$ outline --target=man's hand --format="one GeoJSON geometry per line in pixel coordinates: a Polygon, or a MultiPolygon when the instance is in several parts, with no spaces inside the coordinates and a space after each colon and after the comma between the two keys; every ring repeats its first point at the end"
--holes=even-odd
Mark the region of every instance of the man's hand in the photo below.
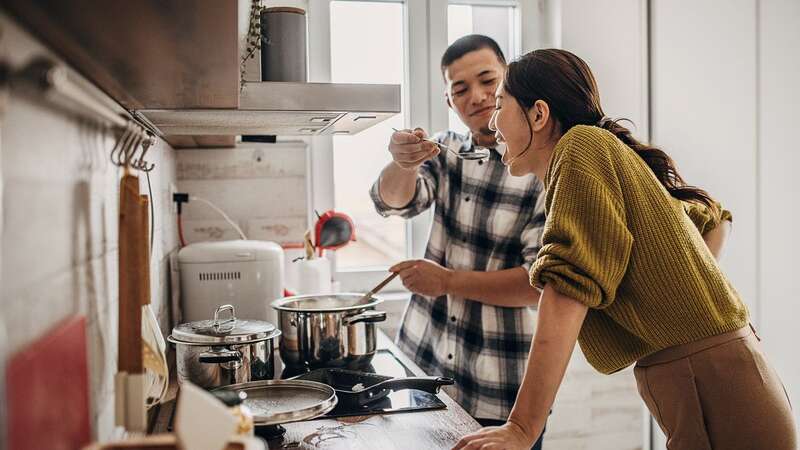
{"type": "Polygon", "coordinates": [[[423,163],[439,154],[439,148],[436,144],[422,139],[428,136],[422,128],[417,128],[412,131],[408,130],[397,131],[392,134],[388,148],[396,165],[407,170],[416,170],[423,163]]]}
{"type": "Polygon", "coordinates": [[[529,450],[532,446],[536,439],[529,436],[523,429],[513,422],[509,422],[499,427],[487,427],[463,437],[452,450],[479,450],[483,449],[500,450],[529,450]]]}
{"type": "Polygon", "coordinates": [[[445,268],[431,260],[411,260],[402,262],[390,268],[389,271],[398,273],[405,287],[414,293],[430,297],[437,297],[445,295],[449,292],[449,283],[453,273],[453,270],[445,268]]]}

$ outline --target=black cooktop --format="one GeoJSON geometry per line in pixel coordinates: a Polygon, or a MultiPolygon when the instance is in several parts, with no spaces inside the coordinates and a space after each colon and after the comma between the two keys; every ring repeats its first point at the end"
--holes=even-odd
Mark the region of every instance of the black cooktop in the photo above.
{"type": "MultiPolygon", "coordinates": [[[[332,410],[320,418],[328,418],[369,415],[376,414],[387,414],[426,410],[446,409],[446,405],[435,395],[419,390],[408,389],[390,393],[388,396],[378,401],[361,406],[354,404],[340,403],[332,410]]],[[[416,375],[387,349],[377,350],[370,365],[354,368],[347,368],[351,370],[358,370],[363,372],[392,377],[410,377],[416,375]]],[[[281,425],[273,426],[255,426],[255,435],[270,441],[279,438],[286,432],[281,425]]],[[[289,378],[309,371],[307,370],[292,370],[286,367],[281,374],[282,379],[289,378]]],[[[174,407],[168,423],[168,430],[172,432],[175,409],[174,407]]]]}
{"type": "MultiPolygon", "coordinates": [[[[442,409],[447,407],[436,395],[417,390],[408,389],[394,392],[383,399],[363,406],[341,402],[331,411],[322,417],[326,418],[383,414],[423,410],[442,409]]],[[[349,369],[380,375],[392,377],[410,377],[415,375],[407,367],[388,350],[377,350],[370,365],[349,369]]],[[[288,378],[302,374],[306,370],[294,370],[287,368],[281,373],[281,378],[288,378]]]]}

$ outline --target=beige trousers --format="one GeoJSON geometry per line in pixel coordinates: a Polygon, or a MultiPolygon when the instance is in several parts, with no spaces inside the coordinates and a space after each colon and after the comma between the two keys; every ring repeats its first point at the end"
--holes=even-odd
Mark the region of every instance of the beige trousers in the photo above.
{"type": "Polygon", "coordinates": [[[787,394],[777,374],[761,352],[759,340],[751,326],[691,343],[668,348],[640,360],[634,370],[639,393],[666,436],[668,450],[797,450],[797,431],[787,394]]]}

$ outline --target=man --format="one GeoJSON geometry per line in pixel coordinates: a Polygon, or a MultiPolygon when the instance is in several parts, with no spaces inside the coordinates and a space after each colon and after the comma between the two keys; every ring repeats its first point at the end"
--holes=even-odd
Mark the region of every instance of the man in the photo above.
{"type": "MultiPolygon", "coordinates": [[[[535,177],[512,178],[506,171],[492,131],[487,127],[496,103],[494,93],[504,74],[506,61],[497,43],[487,36],[469,35],[454,42],[442,56],[441,69],[447,85],[445,94],[448,104],[471,131],[466,137],[448,130],[437,134],[431,139],[462,152],[474,151],[476,146],[492,148],[488,159],[480,161],[462,159],[428,141],[425,130],[401,131],[393,134],[388,147],[394,161],[385,167],[370,192],[379,214],[412,217],[435,205],[434,218],[425,259],[401,262],[389,270],[399,273],[404,285],[414,294],[405,313],[398,337],[398,346],[413,358],[426,373],[452,377],[456,383],[450,392],[459,403],[485,427],[505,423],[523,376],[536,321],[529,307],[536,305],[540,293],[529,284],[528,270],[538,251],[544,219],[543,208],[535,208],[542,186],[535,177]]],[[[542,448],[540,438],[533,449],[542,448]]]]}

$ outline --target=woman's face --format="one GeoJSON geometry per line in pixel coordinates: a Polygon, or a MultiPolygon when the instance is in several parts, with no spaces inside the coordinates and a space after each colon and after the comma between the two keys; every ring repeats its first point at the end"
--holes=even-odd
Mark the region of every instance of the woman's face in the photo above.
{"type": "Polygon", "coordinates": [[[510,174],[514,176],[522,176],[532,173],[543,180],[555,143],[559,137],[556,126],[550,119],[549,106],[541,100],[537,100],[535,104],[528,110],[524,110],[514,98],[506,90],[501,82],[496,93],[496,106],[488,127],[494,131],[498,143],[504,143],[507,147],[502,159],[510,174]]]}
{"type": "Polygon", "coordinates": [[[533,145],[531,138],[531,131],[526,120],[527,112],[522,109],[516,100],[505,91],[502,82],[498,87],[495,97],[495,109],[489,123],[489,128],[494,131],[497,142],[507,145],[502,160],[506,164],[510,174],[514,176],[522,176],[532,172],[525,163],[527,158],[520,157],[529,145],[533,145]]]}

